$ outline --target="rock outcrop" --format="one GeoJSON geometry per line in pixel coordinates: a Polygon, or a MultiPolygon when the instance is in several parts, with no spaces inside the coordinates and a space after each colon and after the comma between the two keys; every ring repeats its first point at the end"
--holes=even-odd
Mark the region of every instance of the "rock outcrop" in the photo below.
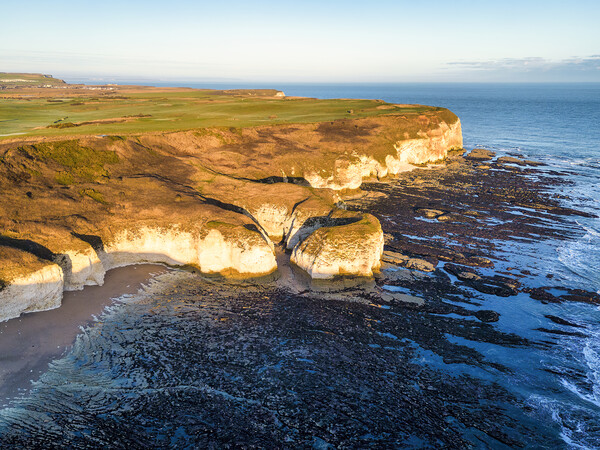
{"type": "Polygon", "coordinates": [[[310,274],[311,278],[322,279],[328,279],[343,275],[349,275],[369,277],[380,268],[384,244],[383,232],[379,221],[372,215],[366,214],[359,218],[354,217],[344,214],[340,216],[331,218],[332,225],[319,227],[304,240],[295,246],[290,260],[310,274]],[[344,223],[335,225],[335,220],[344,223]]]}
{"type": "Polygon", "coordinates": [[[478,161],[489,161],[496,156],[495,152],[486,149],[478,148],[474,148],[469,154],[465,156],[466,159],[478,161]]]}

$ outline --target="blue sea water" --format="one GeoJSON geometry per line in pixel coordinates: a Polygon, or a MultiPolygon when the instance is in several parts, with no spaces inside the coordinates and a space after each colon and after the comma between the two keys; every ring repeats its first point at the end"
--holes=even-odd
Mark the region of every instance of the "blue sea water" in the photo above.
{"type": "MultiPolygon", "coordinates": [[[[467,316],[451,314],[439,318],[440,335],[434,343],[418,335],[420,313],[393,307],[348,306],[352,317],[365,316],[367,320],[359,326],[342,326],[352,319],[336,315],[347,308],[337,303],[330,307],[286,297],[284,293],[264,290],[265,304],[249,299],[245,307],[228,297],[219,303],[188,279],[176,279],[166,292],[153,291],[140,302],[129,300],[108,309],[100,320],[83,330],[72,349],[50,365],[31,392],[0,412],[0,437],[15,427],[33,440],[45,435],[52,443],[144,446],[144,432],[159,446],[266,444],[270,441],[252,441],[253,436],[276,436],[275,443],[323,446],[333,434],[325,416],[337,413],[322,409],[315,393],[347,407],[354,397],[386,403],[369,390],[372,386],[387,386],[391,392],[413,389],[426,399],[414,409],[425,413],[451,405],[453,412],[437,422],[429,416],[429,428],[407,421],[404,446],[502,447],[511,444],[501,436],[516,437],[528,448],[600,448],[600,311],[597,305],[572,302],[545,305],[523,293],[509,299],[472,292],[477,304],[458,302],[465,310],[482,308],[499,312],[501,320],[480,330],[467,316]],[[393,350],[406,365],[402,372],[390,365],[368,381],[352,376],[352,363],[347,373],[333,371],[331,364],[342,364],[353,356],[375,367],[393,350]],[[557,316],[580,325],[581,334],[548,337],[536,329],[553,327],[547,316],[557,316]],[[504,421],[500,435],[468,415],[479,412],[502,411],[494,420],[504,421]],[[502,365],[506,370],[451,359],[451,353],[479,355],[486,363],[502,365]],[[238,426],[218,418],[222,415],[234,421],[249,417],[261,427],[238,426]],[[294,420],[303,408],[320,412],[307,416],[315,427],[294,420]],[[497,387],[517,400],[509,401],[485,392],[497,387]],[[411,368],[419,366],[412,384],[400,384],[411,368]],[[347,381],[320,380],[319,375],[333,373],[347,381]],[[374,324],[376,337],[364,335],[367,324],[374,324]],[[513,336],[526,339],[536,345],[518,345],[513,336]],[[464,386],[481,396],[473,402],[464,386]],[[209,433],[220,434],[222,440],[209,440],[209,433]],[[322,355],[341,355],[333,363],[322,355]],[[223,438],[231,428],[237,430],[229,440],[223,438]],[[456,397],[449,398],[443,393],[456,389],[456,397]],[[330,392],[344,390],[343,400],[330,392]],[[487,339],[484,333],[498,333],[494,340],[487,339]],[[456,434],[456,444],[452,446],[449,431],[456,434]],[[430,399],[424,379],[435,394],[430,399]]],[[[563,205],[598,216],[573,219],[574,239],[505,244],[498,249],[514,265],[537,268],[541,286],[549,273],[555,285],[600,293],[600,84],[534,84],[252,85],[188,85],[192,87],[223,88],[264,87],[282,89],[287,95],[326,98],[377,98],[394,103],[415,103],[448,107],[461,118],[465,148],[485,147],[505,155],[515,154],[548,164],[542,170],[568,178],[573,184],[548,187],[564,196],[563,205]]],[[[357,420],[370,430],[361,437],[368,441],[384,443],[386,433],[369,422],[370,412],[357,420]]],[[[387,414],[397,421],[411,413],[390,409],[387,414]]],[[[427,293],[405,288],[386,287],[426,298],[427,293]]],[[[338,420],[351,421],[350,410],[338,420]]]]}

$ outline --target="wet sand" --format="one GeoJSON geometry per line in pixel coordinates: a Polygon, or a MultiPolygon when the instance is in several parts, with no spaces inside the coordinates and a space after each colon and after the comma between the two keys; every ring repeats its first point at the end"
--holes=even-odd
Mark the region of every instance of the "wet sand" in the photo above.
{"type": "Polygon", "coordinates": [[[134,294],[155,275],[167,271],[165,266],[149,264],[124,267],[107,272],[103,286],[88,286],[81,291],[65,292],[61,307],[54,310],[25,314],[20,317],[0,323],[0,406],[4,406],[20,392],[24,392],[47,368],[49,362],[60,356],[73,344],[81,326],[88,324],[118,297],[128,294],[134,294]]]}

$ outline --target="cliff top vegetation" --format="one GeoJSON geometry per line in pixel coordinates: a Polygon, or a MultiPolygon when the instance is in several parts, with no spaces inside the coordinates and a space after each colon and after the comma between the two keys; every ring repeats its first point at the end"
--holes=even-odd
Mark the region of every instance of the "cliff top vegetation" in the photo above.
{"type": "MultiPolygon", "coordinates": [[[[51,87],[12,87],[0,91],[0,139],[28,136],[56,136],[127,135],[157,132],[181,131],[211,127],[240,128],[267,125],[326,122],[336,120],[388,115],[404,115],[417,118],[421,114],[434,112],[448,115],[445,122],[454,122],[457,118],[446,109],[419,105],[396,105],[377,100],[343,99],[320,99],[293,97],[285,97],[276,90],[206,90],[183,88],[160,88],[140,86],[89,86],[64,84],[51,87]]],[[[0,77],[20,78],[22,74],[0,74],[0,77]]]]}

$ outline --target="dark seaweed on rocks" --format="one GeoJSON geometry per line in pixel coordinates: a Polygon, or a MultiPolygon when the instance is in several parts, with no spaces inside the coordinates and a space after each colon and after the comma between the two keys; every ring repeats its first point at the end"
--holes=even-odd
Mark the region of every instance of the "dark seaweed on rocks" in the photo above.
{"type": "Polygon", "coordinates": [[[444,269],[464,285],[483,293],[506,297],[513,296],[522,291],[529,293],[532,298],[546,302],[575,301],[594,303],[600,302],[598,293],[569,289],[558,297],[547,291],[548,287],[524,285],[521,279],[533,275],[526,267],[510,268],[512,272],[501,272],[497,269],[482,271],[474,268],[494,269],[496,262],[504,257],[497,250],[505,243],[532,243],[550,239],[566,240],[579,238],[581,230],[572,224],[577,216],[591,217],[589,213],[562,206],[561,199],[549,192],[552,187],[571,184],[568,179],[536,168],[507,170],[501,163],[466,159],[458,154],[452,154],[442,170],[429,170],[417,169],[412,172],[401,174],[395,183],[369,183],[362,185],[367,194],[362,198],[347,201],[347,208],[362,211],[369,211],[378,217],[387,236],[386,250],[425,260],[444,269]]]}
{"type": "MultiPolygon", "coordinates": [[[[505,414],[514,400],[502,387],[465,375],[450,376],[418,362],[419,345],[429,347],[428,340],[439,342],[447,321],[431,322],[421,312],[394,305],[388,310],[363,303],[331,300],[258,287],[237,292],[190,277],[145,304],[133,305],[92,328],[77,344],[72,355],[54,364],[31,400],[12,412],[13,425],[2,433],[0,441],[4,446],[34,444],[50,448],[106,445],[133,448],[146,448],[151,437],[152,447],[186,446],[203,447],[253,447],[282,448],[319,446],[352,447],[401,447],[416,442],[423,446],[468,447],[479,441],[520,447],[536,433],[525,415],[519,418],[505,414]],[[41,421],[32,411],[45,411],[41,421]]],[[[435,349],[445,360],[479,365],[473,349],[450,344],[435,349]]],[[[464,326],[479,335],[484,329],[498,336],[489,325],[469,321],[464,326]]]]}

